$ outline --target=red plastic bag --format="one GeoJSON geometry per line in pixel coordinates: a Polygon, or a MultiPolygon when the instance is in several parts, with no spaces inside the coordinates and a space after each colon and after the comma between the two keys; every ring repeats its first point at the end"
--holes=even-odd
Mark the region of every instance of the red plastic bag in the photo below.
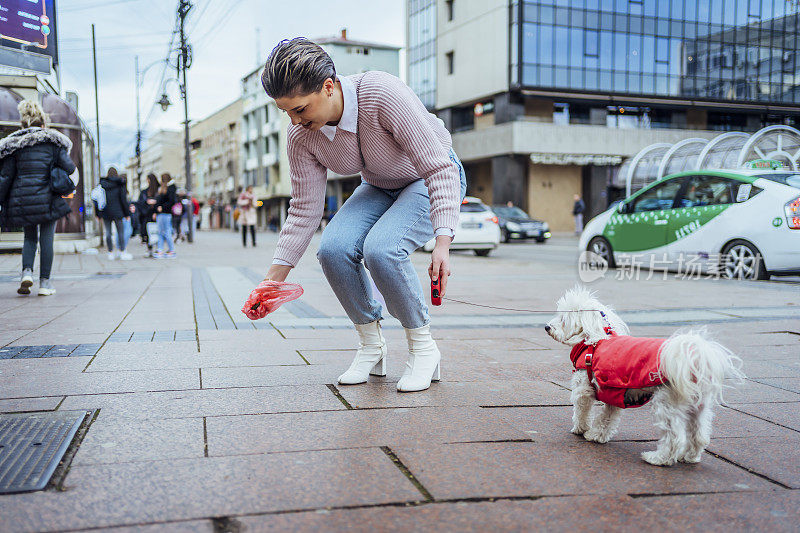
{"type": "Polygon", "coordinates": [[[246,316],[252,320],[260,319],[279,308],[282,304],[299,298],[304,292],[302,287],[298,284],[280,282],[269,280],[263,280],[251,293],[244,304],[242,311],[246,316]]]}

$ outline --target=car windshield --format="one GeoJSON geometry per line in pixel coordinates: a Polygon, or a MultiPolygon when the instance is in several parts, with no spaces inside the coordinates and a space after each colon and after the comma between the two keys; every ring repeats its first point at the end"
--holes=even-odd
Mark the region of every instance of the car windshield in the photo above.
{"type": "Polygon", "coordinates": [[[463,212],[470,213],[479,212],[483,212],[487,210],[487,208],[484,204],[473,202],[467,202],[461,204],[460,211],[463,212]]]}
{"type": "Polygon", "coordinates": [[[800,188],[800,174],[764,174],[756,176],[756,177],[765,179],[793,187],[800,188]]]}
{"type": "Polygon", "coordinates": [[[492,208],[492,209],[496,214],[505,218],[520,218],[529,219],[528,215],[523,210],[516,206],[512,207],[504,206],[497,206],[492,208]]]}

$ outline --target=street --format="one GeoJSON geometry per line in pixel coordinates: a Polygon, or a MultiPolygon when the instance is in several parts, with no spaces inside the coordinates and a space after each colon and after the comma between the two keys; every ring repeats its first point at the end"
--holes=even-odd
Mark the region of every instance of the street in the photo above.
{"type": "MultiPolygon", "coordinates": [[[[88,411],[86,418],[62,465],[44,491],[0,496],[0,532],[67,531],[135,526],[137,531],[321,531],[432,530],[443,531],[528,530],[578,531],[659,529],[672,531],[731,530],[795,531],[800,520],[800,278],[774,278],[769,282],[693,279],[644,271],[631,280],[613,271],[587,286],[625,319],[635,336],[667,337],[679,328],[700,327],[743,359],[747,381],[724,390],[725,405],[716,408],[711,442],[700,463],[657,468],[641,461],[640,452],[654,448],[657,437],[649,407],[624,411],[620,431],[610,444],[593,444],[571,433],[569,348],[553,341],[543,330],[559,297],[578,282],[577,238],[559,233],[546,243],[504,243],[487,258],[454,251],[445,304],[431,309],[433,334],[442,352],[442,381],[424,392],[400,394],[394,389],[407,355],[402,326],[385,311],[384,332],[389,344],[388,375],[356,386],[336,385],[336,377],[350,365],[358,338],[315,261],[319,232],[288,281],[302,284],[305,295],[255,323],[243,316],[240,306],[268,269],[277,237],[275,233],[258,234],[258,248],[242,248],[240,234],[198,231],[193,245],[178,244],[176,259],[145,259],[132,244],[133,262],[109,261],[104,253],[56,255],[53,282],[58,292],[53,297],[18,296],[20,255],[0,254],[0,413],[88,411]]],[[[430,255],[417,251],[412,260],[424,281],[430,255]]]]}

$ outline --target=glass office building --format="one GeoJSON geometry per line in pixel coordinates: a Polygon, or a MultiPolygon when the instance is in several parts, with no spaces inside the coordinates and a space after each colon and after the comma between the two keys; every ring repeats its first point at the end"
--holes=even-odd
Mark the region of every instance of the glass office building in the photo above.
{"type": "Polygon", "coordinates": [[[800,104],[800,74],[797,55],[800,26],[796,2],[784,0],[550,0],[534,2],[511,1],[510,6],[509,81],[512,89],[551,90],[591,94],[626,95],[763,104],[800,104]]]}
{"type": "Polygon", "coordinates": [[[408,15],[408,75],[409,85],[420,98],[424,105],[431,109],[435,106],[436,86],[436,0],[408,0],[407,5],[408,15]]]}

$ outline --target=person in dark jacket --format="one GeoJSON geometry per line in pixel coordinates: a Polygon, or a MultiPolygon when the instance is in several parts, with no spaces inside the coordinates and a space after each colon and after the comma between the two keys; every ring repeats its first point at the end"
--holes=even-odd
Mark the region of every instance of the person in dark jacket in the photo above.
{"type": "Polygon", "coordinates": [[[147,224],[156,221],[156,207],[159,184],[156,175],[151,173],[147,177],[148,187],[142,190],[137,201],[137,211],[140,217],[141,237],[142,242],[147,246],[147,251],[144,257],[153,257],[153,247],[155,243],[150,242],[147,224]]]}
{"type": "Polygon", "coordinates": [[[39,295],[46,296],[56,292],[50,280],[53,257],[53,242],[56,221],[72,211],[65,200],[51,190],[51,170],[57,166],[69,174],[75,173],[76,167],[68,155],[73,143],[64,135],[46,127],[47,117],[37,101],[23,100],[18,106],[22,128],[0,141],[0,225],[6,228],[24,228],[21,284],[17,292],[21,294],[30,294],[30,288],[33,284],[33,268],[37,245],[41,249],[39,295]]]}
{"type": "Polygon", "coordinates": [[[575,226],[575,234],[580,235],[583,230],[583,215],[585,211],[585,204],[578,193],[573,196],[574,201],[572,213],[574,218],[575,226]]]}
{"type": "Polygon", "coordinates": [[[161,175],[161,182],[156,199],[156,220],[158,224],[159,232],[159,237],[158,248],[155,257],[166,257],[171,258],[175,257],[174,244],[172,237],[172,207],[176,202],[176,186],[168,172],[161,175]]]}
{"type": "Polygon", "coordinates": [[[115,167],[109,167],[106,177],[100,179],[100,186],[105,190],[106,204],[102,210],[98,210],[97,202],[95,202],[95,211],[103,221],[109,260],[118,258],[125,260],[131,260],[133,256],[125,251],[127,245],[123,219],[130,217],[130,202],[128,201],[126,184],[124,178],[119,175],[115,167]],[[114,245],[112,237],[112,224],[116,227],[118,251],[114,252],[114,245]]]}

